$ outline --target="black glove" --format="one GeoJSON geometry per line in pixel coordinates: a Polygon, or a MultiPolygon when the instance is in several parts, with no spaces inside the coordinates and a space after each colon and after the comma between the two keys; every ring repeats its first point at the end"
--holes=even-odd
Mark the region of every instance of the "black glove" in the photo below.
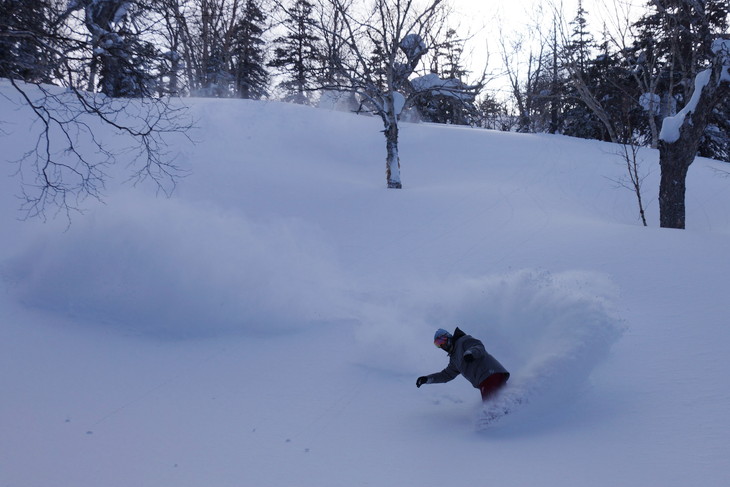
{"type": "Polygon", "coordinates": [[[469,351],[467,351],[463,356],[464,361],[468,363],[470,363],[474,361],[474,357],[472,353],[469,351]]]}
{"type": "Polygon", "coordinates": [[[426,376],[422,376],[418,378],[416,384],[418,389],[419,387],[420,389],[421,385],[428,383],[428,379],[426,376]]]}

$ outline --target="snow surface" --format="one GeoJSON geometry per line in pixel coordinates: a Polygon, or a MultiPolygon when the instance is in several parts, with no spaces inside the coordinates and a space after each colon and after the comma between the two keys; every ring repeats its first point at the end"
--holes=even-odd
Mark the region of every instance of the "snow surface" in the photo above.
{"type": "MultiPolygon", "coordinates": [[[[442,486],[447,485],[551,486],[730,486],[730,423],[728,295],[730,291],[730,193],[725,164],[698,158],[688,174],[687,231],[660,229],[657,223],[658,154],[642,151],[649,228],[641,227],[633,194],[622,187],[624,164],[613,145],[558,136],[517,134],[423,124],[400,125],[404,190],[385,190],[383,124],[376,118],[279,103],[232,100],[189,100],[197,122],[193,143],[172,140],[189,172],[171,199],[157,198],[153,187],[125,185],[126,165],[111,170],[104,204],[85,200],[86,213],[67,221],[19,221],[15,164],[3,168],[0,321],[0,485],[4,487],[442,486]],[[416,377],[443,369],[447,357],[430,343],[435,328],[458,326],[478,337],[514,374],[500,401],[528,398],[501,420],[480,430],[481,403],[478,391],[461,378],[446,384],[415,387],[416,377]]],[[[3,159],[12,162],[28,149],[37,127],[7,85],[2,83],[3,159]]]]}

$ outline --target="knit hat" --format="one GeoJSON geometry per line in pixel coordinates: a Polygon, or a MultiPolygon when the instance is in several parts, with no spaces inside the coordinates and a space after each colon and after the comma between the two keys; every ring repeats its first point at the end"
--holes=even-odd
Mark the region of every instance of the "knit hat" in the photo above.
{"type": "Polygon", "coordinates": [[[436,347],[446,350],[450,347],[451,340],[452,338],[452,334],[445,330],[440,328],[436,332],[434,336],[434,343],[436,347]]]}

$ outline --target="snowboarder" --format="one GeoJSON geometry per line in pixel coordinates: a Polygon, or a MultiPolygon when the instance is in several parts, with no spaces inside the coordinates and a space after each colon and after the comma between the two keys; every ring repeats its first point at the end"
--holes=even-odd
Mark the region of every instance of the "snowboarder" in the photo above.
{"type": "Polygon", "coordinates": [[[419,389],[424,384],[449,382],[461,373],[475,388],[480,389],[483,401],[487,400],[506,384],[510,374],[493,356],[488,353],[481,341],[465,333],[457,327],[453,334],[443,329],[437,329],[434,338],[434,344],[448,353],[449,357],[449,365],[440,372],[417,378],[416,384],[419,389]]]}

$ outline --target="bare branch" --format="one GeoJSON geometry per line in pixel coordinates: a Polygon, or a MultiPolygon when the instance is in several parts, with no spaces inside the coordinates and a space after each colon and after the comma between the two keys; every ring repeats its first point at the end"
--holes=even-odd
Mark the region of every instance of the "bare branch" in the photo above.
{"type": "Polygon", "coordinates": [[[153,182],[159,191],[169,196],[184,173],[176,164],[174,156],[168,148],[167,137],[177,133],[185,137],[192,124],[185,107],[173,105],[169,99],[112,99],[102,95],[85,93],[75,89],[62,89],[39,84],[27,84],[11,79],[10,83],[21,96],[22,103],[30,109],[40,126],[34,145],[16,164],[21,183],[21,209],[24,218],[46,218],[49,210],[64,213],[69,218],[72,213],[82,211],[80,202],[87,198],[102,199],[110,167],[123,160],[128,162],[131,173],[129,180],[135,184],[149,180],[153,182]],[[102,135],[110,133],[122,136],[120,142],[116,137],[113,144],[102,135]]]}

